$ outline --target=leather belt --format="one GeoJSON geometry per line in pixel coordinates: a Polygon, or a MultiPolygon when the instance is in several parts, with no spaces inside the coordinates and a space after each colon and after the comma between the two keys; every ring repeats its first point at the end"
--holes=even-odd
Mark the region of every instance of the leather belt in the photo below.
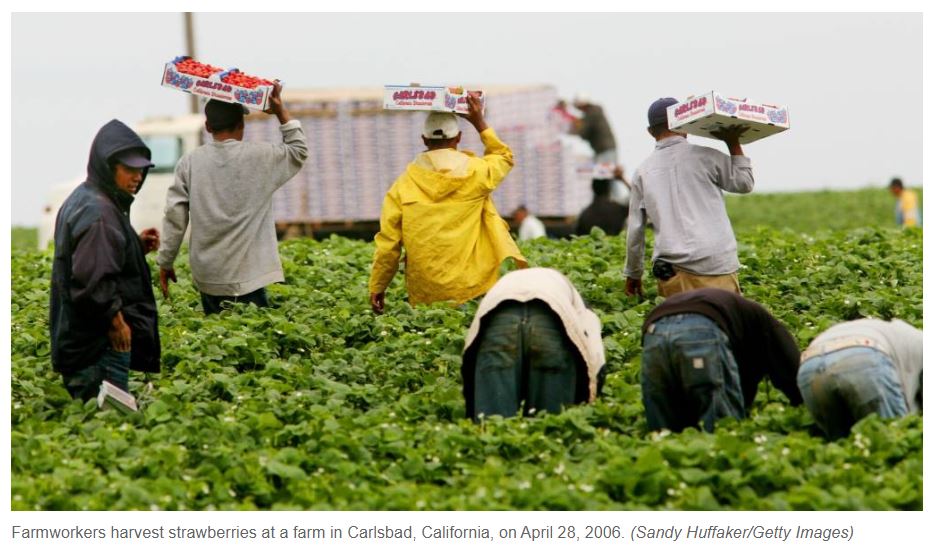
{"type": "Polygon", "coordinates": [[[848,348],[857,347],[865,347],[875,349],[889,356],[891,355],[877,342],[871,338],[863,337],[847,337],[821,342],[815,346],[811,346],[801,354],[800,364],[811,358],[827,354],[848,348]]]}

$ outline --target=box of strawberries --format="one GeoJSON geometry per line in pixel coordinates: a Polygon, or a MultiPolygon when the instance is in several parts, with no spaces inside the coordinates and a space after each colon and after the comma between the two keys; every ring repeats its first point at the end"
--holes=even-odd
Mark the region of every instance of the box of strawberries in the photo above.
{"type": "Polygon", "coordinates": [[[273,81],[245,74],[235,67],[227,69],[199,62],[188,56],[180,56],[165,64],[161,84],[167,87],[204,97],[243,105],[253,109],[264,110],[269,107],[269,98],[275,85],[273,81]]]}

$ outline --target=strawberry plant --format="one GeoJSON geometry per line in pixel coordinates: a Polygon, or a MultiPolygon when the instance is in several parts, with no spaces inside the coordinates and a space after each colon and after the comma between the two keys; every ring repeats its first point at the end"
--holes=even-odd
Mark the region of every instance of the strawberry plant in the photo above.
{"type": "MultiPolygon", "coordinates": [[[[568,275],[601,319],[610,374],[602,397],[595,403],[529,419],[491,419],[478,426],[465,418],[459,371],[464,335],[477,305],[409,307],[400,276],[388,290],[386,314],[373,317],[368,308],[367,281],[373,245],[341,238],[292,240],[279,245],[287,281],[269,288],[273,309],[237,306],[205,318],[182,254],[172,301],[159,303],[163,356],[163,374],[146,378],[133,372],[130,384],[142,411],[128,416],[71,400],[50,365],[47,320],[51,252],[17,250],[12,256],[11,503],[12,509],[540,509],[563,510],[634,509],[922,509],[922,418],[916,415],[890,421],[871,417],[860,422],[849,437],[830,442],[820,436],[805,408],[789,406],[783,395],[763,382],[749,419],[721,421],[712,435],[692,429],[676,434],[647,432],[638,379],[641,321],[657,301],[654,283],[648,279],[646,300],[627,299],[623,291],[624,238],[599,234],[567,240],[536,240],[520,246],[533,265],[554,267],[568,275]]],[[[801,347],[832,323],[861,316],[898,317],[922,327],[922,234],[881,226],[795,232],[791,216],[782,227],[737,226],[743,290],[786,322],[801,347]]],[[[770,199],[770,211],[804,202],[807,196],[770,199]]]]}

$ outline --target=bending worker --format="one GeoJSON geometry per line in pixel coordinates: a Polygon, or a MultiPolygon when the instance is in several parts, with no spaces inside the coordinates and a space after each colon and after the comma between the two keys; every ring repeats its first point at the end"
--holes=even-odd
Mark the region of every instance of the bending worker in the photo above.
{"type": "Polygon", "coordinates": [[[745,418],[755,398],[760,381],[767,375],[776,387],[787,396],[793,406],[803,402],[796,381],[799,352],[794,339],[783,324],[773,317],[764,307],[737,294],[720,289],[704,288],[672,296],[653,309],[646,318],[643,328],[642,389],[649,430],[665,428],[676,432],[700,424],[705,431],[712,431],[717,420],[724,417],[745,418]]]}
{"type": "Polygon", "coordinates": [[[870,414],[877,413],[883,418],[902,416],[922,409],[922,332],[901,320],[886,321],[875,319],[861,319],[834,325],[816,337],[802,356],[797,381],[805,403],[819,426],[831,438],[846,437],[856,422],[870,414]]]}
{"type": "Polygon", "coordinates": [[[569,280],[555,269],[533,268],[514,271],[503,276],[483,299],[468,331],[461,368],[467,416],[475,420],[488,415],[514,416],[521,411],[527,416],[540,411],[559,413],[564,406],[593,401],[602,387],[605,359],[598,316],[586,307],[582,298],[569,280]]]}

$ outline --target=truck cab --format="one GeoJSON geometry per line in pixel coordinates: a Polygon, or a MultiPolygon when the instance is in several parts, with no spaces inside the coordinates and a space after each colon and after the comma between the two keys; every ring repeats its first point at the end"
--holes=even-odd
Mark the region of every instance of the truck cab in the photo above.
{"type": "MultiPolygon", "coordinates": [[[[204,120],[202,115],[190,114],[181,116],[152,118],[144,120],[133,127],[150,149],[155,167],[150,170],[142,188],[134,200],[131,212],[131,223],[137,231],[152,227],[161,229],[167,191],[173,182],[175,165],[182,155],[201,145],[204,120]]],[[[45,249],[53,238],[56,218],[60,207],[75,188],[84,181],[84,176],[53,186],[41,215],[38,233],[38,248],[45,249]]]]}

